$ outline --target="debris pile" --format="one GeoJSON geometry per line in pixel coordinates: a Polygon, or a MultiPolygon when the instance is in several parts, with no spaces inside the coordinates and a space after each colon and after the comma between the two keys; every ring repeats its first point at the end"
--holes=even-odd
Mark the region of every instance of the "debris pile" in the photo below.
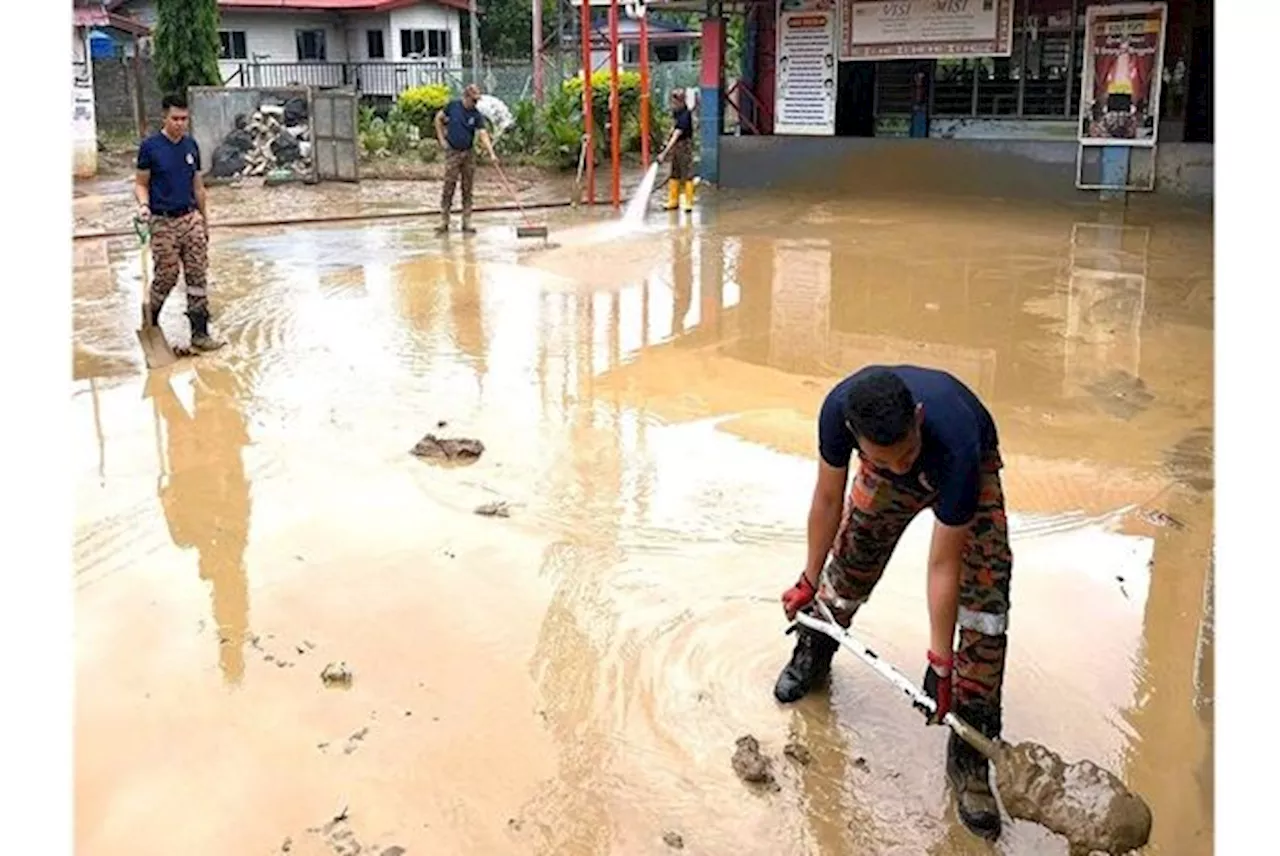
{"type": "Polygon", "coordinates": [[[217,178],[260,176],[283,169],[302,177],[311,174],[311,138],[307,102],[301,95],[285,99],[265,94],[257,109],[250,115],[240,114],[235,117],[234,126],[214,151],[211,176],[217,178]]]}
{"type": "Polygon", "coordinates": [[[411,454],[424,460],[454,463],[472,463],[483,454],[484,446],[481,441],[467,438],[444,438],[428,433],[411,450],[411,454]]]}

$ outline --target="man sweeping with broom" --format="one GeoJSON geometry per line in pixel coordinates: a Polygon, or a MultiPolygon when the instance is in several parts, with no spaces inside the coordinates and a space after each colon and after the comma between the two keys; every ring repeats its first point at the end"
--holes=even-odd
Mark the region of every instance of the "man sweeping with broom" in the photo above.
{"type": "Polygon", "coordinates": [[[471,219],[473,203],[473,190],[476,162],[474,146],[477,136],[492,162],[498,162],[492,143],[484,125],[485,119],[478,107],[480,96],[479,88],[474,84],[468,84],[464,89],[461,98],[452,100],[435,115],[434,126],[437,139],[445,154],[446,159],[441,201],[441,222],[436,230],[437,234],[448,234],[450,227],[450,216],[455,190],[460,181],[462,200],[462,214],[461,231],[465,234],[474,234],[471,219]]]}
{"type": "MultiPolygon", "coordinates": [[[[945,371],[905,366],[867,366],[835,385],[819,412],[819,471],[808,519],[808,558],[803,573],[782,598],[787,618],[812,609],[815,596],[828,605],[837,623],[847,628],[859,607],[869,598],[904,530],[919,512],[930,507],[936,516],[927,570],[927,596],[931,638],[923,686],[937,704],[936,723],[951,710],[990,738],[999,737],[1012,561],[1000,475],[1001,461],[995,424],[987,409],[965,385],[945,371]],[[847,507],[842,497],[855,451],[857,466],[847,507]]],[[[974,834],[993,841],[1001,835],[1001,819],[988,778],[988,759],[953,733],[947,746],[946,769],[960,820],[974,834]]],[[[794,652],[775,684],[775,697],[784,704],[800,699],[826,679],[838,641],[799,624],[794,652]]]]}
{"type": "Polygon", "coordinates": [[[684,195],[684,211],[693,211],[694,187],[693,160],[693,115],[687,104],[684,89],[676,88],[670,98],[673,122],[673,130],[658,158],[659,163],[671,158],[670,174],[668,182],[668,201],[664,210],[673,211],[678,210],[682,186],[684,195]]]}

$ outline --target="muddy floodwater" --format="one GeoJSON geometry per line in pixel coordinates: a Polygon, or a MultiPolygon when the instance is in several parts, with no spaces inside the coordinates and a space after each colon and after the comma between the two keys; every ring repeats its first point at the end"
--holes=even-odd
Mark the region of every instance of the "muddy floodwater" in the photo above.
{"type": "MultiPolygon", "coordinates": [[[[1004,733],[1111,769],[1152,806],[1152,854],[1212,853],[1212,435],[1212,221],[1202,214],[1020,205],[996,200],[830,200],[707,195],[691,223],[654,212],[642,229],[625,232],[610,212],[546,214],[551,243],[515,240],[516,217],[485,216],[473,240],[435,238],[430,220],[213,232],[211,301],[225,350],[147,379],[134,336],[141,276],[132,238],[75,242],[74,336],[77,852],[87,854],[664,854],[980,854],[994,851],[964,831],[949,808],[942,762],[946,738],[852,655],[836,654],[831,690],[781,708],[771,688],[792,647],[777,598],[802,567],[819,403],[833,381],[866,362],[913,362],[949,369],[978,390],[999,421],[1015,561],[1004,733]],[[778,787],[748,788],[730,764],[739,736],[756,736],[778,787]],[[448,467],[409,453],[425,435],[481,440],[483,455],[448,467]],[[508,516],[474,513],[500,502],[508,516]]],[[[928,641],[924,570],[931,516],[913,523],[855,628],[882,655],[917,677],[928,641]]],[[[998,854],[1066,854],[1066,842],[1024,822],[1007,822],[998,854]]],[[[175,339],[187,335],[180,288],[161,321],[175,339]]]]}

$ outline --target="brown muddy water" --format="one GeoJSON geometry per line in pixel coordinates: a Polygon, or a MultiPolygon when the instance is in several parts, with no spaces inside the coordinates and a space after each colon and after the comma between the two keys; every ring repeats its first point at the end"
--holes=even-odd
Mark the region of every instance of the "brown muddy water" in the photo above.
{"type": "MultiPolygon", "coordinates": [[[[75,245],[76,591],[76,852],[91,854],[365,853],[540,854],[698,854],[980,854],[994,851],[962,830],[948,806],[942,762],[946,738],[854,658],[837,655],[831,690],[782,709],[770,689],[791,648],[777,598],[800,569],[814,466],[815,412],[829,384],[866,361],[908,361],[943,367],[970,382],[992,407],[1002,433],[1015,564],[1005,737],[1041,741],[1070,761],[1091,757],[1149,800],[1155,818],[1151,854],[1212,852],[1212,626],[1209,605],[1212,528],[1212,229],[1208,218],[969,202],[718,199],[682,224],[657,213],[635,234],[564,211],[550,218],[552,247],[514,240],[515,218],[484,218],[473,241],[435,239],[429,222],[214,233],[211,260],[215,321],[230,347],[147,383],[134,338],[140,280],[136,243],[83,241],[75,245]],[[750,733],[772,759],[778,790],[748,790],[730,766],[737,738],[750,733]],[[481,439],[485,451],[473,464],[443,467],[408,454],[424,434],[481,439]],[[350,683],[320,679],[328,664],[346,664],[350,683]],[[473,512],[503,502],[508,517],[473,512]]],[[[920,671],[928,636],[923,570],[930,525],[926,514],[908,530],[875,596],[858,617],[858,634],[910,674],[920,671]]],[[[1066,853],[1066,843],[1027,823],[1009,823],[994,853],[1066,853]]],[[[162,318],[172,335],[185,336],[180,290],[162,318]]]]}

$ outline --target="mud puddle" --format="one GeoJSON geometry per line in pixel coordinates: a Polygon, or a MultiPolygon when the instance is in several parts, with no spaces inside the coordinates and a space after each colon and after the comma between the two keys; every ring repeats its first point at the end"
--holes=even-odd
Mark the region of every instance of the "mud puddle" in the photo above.
{"type": "MultiPolygon", "coordinates": [[[[1006,682],[1005,738],[1039,741],[1068,758],[1093,758],[1149,801],[1156,820],[1150,854],[1201,851],[1211,840],[1212,727],[1190,696],[1210,623],[1201,621],[1212,532],[1212,303],[1212,246],[1208,223],[1145,220],[1082,245],[1079,215],[1060,210],[873,201],[850,203],[758,200],[672,223],[654,217],[633,242],[593,245],[583,212],[548,216],[557,249],[545,256],[518,248],[509,217],[471,240],[438,241],[420,223],[305,230],[315,254],[289,247],[290,229],[215,238],[211,254],[215,324],[231,345],[169,391],[147,389],[131,357],[138,258],[124,242],[76,261],[73,405],[76,459],[76,839],[85,852],[279,852],[334,852],[322,830],[345,805],[352,842],[410,852],[580,854],[673,851],[664,834],[680,835],[684,852],[976,853],[947,806],[941,735],[855,660],[837,655],[829,692],[781,709],[770,690],[791,649],[777,601],[804,552],[804,516],[812,487],[813,413],[843,370],[872,361],[923,361],[954,371],[988,400],[1000,426],[1018,590],[1006,682]],[[406,452],[424,435],[482,440],[485,452],[466,467],[429,466],[406,452]],[[730,762],[740,736],[755,735],[781,790],[750,793],[730,762]],[[1124,277],[1095,277],[1071,260],[1113,238],[1125,251],[1124,277]],[[346,663],[356,677],[344,691],[319,679],[327,663],[346,663]],[[475,511],[499,500],[521,512],[496,522],[475,511]],[[1100,403],[1117,390],[1140,406],[1110,413],[1100,403]],[[1138,509],[1157,509],[1181,527],[1141,519],[1138,509]]],[[[904,671],[918,670],[929,520],[913,523],[858,623],[861,636],[904,671]]],[[[1066,853],[1064,841],[1026,822],[1008,822],[998,850],[1007,854],[1066,853]]]]}

